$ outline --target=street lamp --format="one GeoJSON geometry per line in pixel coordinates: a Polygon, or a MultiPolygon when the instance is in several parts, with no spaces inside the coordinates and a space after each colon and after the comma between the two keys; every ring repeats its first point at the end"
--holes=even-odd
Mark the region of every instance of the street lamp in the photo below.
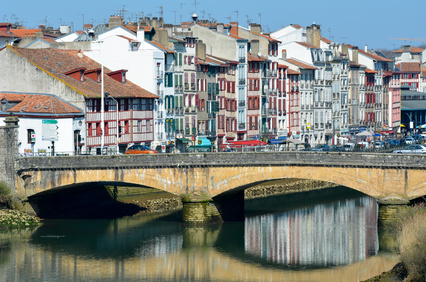
{"type": "Polygon", "coordinates": [[[119,136],[119,112],[118,110],[119,106],[118,101],[107,92],[105,92],[105,101],[106,105],[108,103],[108,99],[111,99],[115,101],[116,105],[116,154],[120,153],[119,152],[118,144],[119,136]]]}
{"type": "Polygon", "coordinates": [[[409,125],[410,129],[410,136],[412,134],[412,130],[413,124],[411,117],[411,113],[410,116],[407,112],[403,112],[409,117],[410,123],[409,125]]]}

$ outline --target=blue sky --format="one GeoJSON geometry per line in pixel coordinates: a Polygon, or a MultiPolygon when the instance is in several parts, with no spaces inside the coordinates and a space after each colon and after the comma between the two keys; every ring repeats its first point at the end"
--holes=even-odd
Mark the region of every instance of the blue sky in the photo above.
{"type": "MultiPolygon", "coordinates": [[[[200,19],[214,19],[220,22],[238,21],[243,26],[248,26],[248,22],[261,23],[264,32],[271,32],[290,24],[298,24],[305,27],[314,23],[321,25],[322,35],[330,40],[342,43],[346,43],[363,48],[367,44],[368,48],[377,49],[385,48],[389,49],[398,48],[405,44],[416,46],[426,42],[413,40],[393,40],[389,38],[405,38],[426,39],[426,32],[422,13],[426,12],[426,0],[412,0],[408,2],[392,0],[358,0],[354,1],[324,0],[272,0],[268,1],[238,0],[197,0],[196,11],[200,19]]],[[[61,24],[70,25],[76,30],[81,30],[83,22],[97,24],[105,21],[112,15],[120,14],[120,10],[126,10],[125,15],[126,21],[134,20],[142,16],[160,16],[161,6],[166,23],[179,23],[180,19],[188,22],[195,8],[194,0],[159,0],[143,1],[132,0],[126,1],[114,0],[80,0],[68,1],[48,0],[42,1],[22,0],[17,2],[9,1],[4,2],[0,11],[0,22],[21,22],[28,28],[35,28],[41,23],[45,23],[57,29],[61,24]]]]}

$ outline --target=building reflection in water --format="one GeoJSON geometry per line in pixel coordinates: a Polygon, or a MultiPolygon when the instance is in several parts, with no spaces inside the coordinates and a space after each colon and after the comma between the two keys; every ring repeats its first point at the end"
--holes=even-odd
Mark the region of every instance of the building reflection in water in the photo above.
{"type": "Polygon", "coordinates": [[[377,204],[375,199],[367,196],[354,199],[342,200],[331,203],[305,207],[285,212],[249,217],[245,221],[245,249],[246,253],[269,261],[274,263],[292,266],[322,267],[347,265],[356,262],[364,260],[378,252],[377,214],[377,204]]]}

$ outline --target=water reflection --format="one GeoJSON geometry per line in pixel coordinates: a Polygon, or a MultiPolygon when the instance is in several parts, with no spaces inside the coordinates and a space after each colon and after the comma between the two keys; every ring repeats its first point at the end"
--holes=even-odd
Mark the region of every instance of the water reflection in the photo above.
{"type": "Polygon", "coordinates": [[[249,217],[245,221],[245,249],[247,253],[275,263],[293,266],[323,267],[349,264],[363,260],[377,253],[378,249],[377,220],[377,208],[376,201],[368,196],[356,199],[342,200],[333,203],[306,207],[280,213],[249,217]]]}
{"type": "MultiPolygon", "coordinates": [[[[34,232],[22,234],[0,233],[0,281],[212,281],[284,281],[357,281],[367,279],[393,267],[399,259],[395,256],[372,255],[377,254],[376,202],[368,197],[353,197],[345,200],[334,200],[319,205],[311,204],[294,209],[287,206],[287,211],[248,216],[244,222],[202,227],[186,226],[177,221],[158,216],[131,217],[115,220],[51,220],[34,232]]],[[[268,204],[268,209],[275,209],[274,205],[268,204]]]]}

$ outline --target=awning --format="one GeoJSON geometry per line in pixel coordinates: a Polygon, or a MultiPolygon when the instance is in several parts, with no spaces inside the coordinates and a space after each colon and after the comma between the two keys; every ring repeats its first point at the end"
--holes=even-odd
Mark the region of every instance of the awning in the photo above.
{"type": "Polygon", "coordinates": [[[285,140],[283,139],[270,139],[267,141],[271,144],[280,144],[285,143],[285,140]]]}
{"type": "Polygon", "coordinates": [[[175,139],[178,140],[183,143],[191,143],[192,141],[186,138],[179,138],[175,139]]]}

